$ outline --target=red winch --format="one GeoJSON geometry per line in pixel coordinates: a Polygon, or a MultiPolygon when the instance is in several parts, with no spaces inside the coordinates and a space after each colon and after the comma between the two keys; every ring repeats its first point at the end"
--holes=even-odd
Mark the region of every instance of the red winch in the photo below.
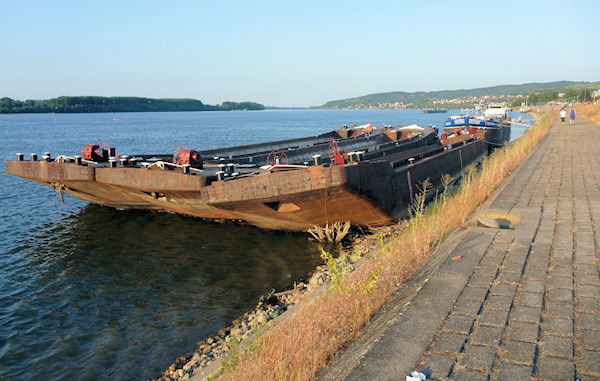
{"type": "Polygon", "coordinates": [[[194,150],[187,148],[183,143],[178,143],[175,147],[173,157],[173,163],[181,165],[189,164],[191,167],[196,168],[202,169],[203,165],[202,155],[198,152],[194,150]]]}
{"type": "Polygon", "coordinates": [[[201,156],[197,151],[189,149],[185,149],[180,152],[178,156],[179,158],[179,164],[183,165],[188,164],[196,168],[202,168],[203,162],[201,156]]]}
{"type": "Polygon", "coordinates": [[[115,156],[115,148],[110,146],[107,141],[103,140],[98,145],[94,144],[90,144],[85,146],[82,150],[82,159],[84,160],[98,162],[108,162],[109,158],[115,156]]]}

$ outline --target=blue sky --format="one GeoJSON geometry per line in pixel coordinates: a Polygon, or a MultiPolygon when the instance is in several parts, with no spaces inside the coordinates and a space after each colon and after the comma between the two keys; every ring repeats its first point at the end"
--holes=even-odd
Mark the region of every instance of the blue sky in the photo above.
{"type": "Polygon", "coordinates": [[[428,91],[563,80],[600,81],[600,38],[597,21],[600,14],[600,0],[573,1],[485,1],[246,1],[52,1],[4,0],[0,8],[0,95],[18,99],[45,99],[64,95],[140,96],[162,98],[195,98],[212,105],[226,101],[254,101],[270,106],[303,106],[320,105],[328,101],[388,91],[428,91]]]}

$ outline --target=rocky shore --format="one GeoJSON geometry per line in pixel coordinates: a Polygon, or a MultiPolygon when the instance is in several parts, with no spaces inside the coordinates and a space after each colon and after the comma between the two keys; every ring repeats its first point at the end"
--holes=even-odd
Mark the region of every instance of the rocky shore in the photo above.
{"type": "MultiPolygon", "coordinates": [[[[329,266],[324,265],[317,267],[310,277],[307,283],[302,282],[296,283],[289,289],[277,292],[273,290],[268,294],[261,297],[255,309],[234,320],[231,326],[221,329],[215,336],[199,341],[197,349],[188,355],[177,358],[176,362],[169,366],[158,380],[163,381],[179,380],[202,379],[218,374],[223,364],[224,359],[229,352],[242,350],[248,343],[250,337],[267,325],[272,323],[275,318],[285,318],[283,314],[297,303],[323,289],[321,286],[325,285],[331,278],[329,266]]],[[[354,248],[352,252],[335,260],[336,266],[351,270],[364,255],[380,247],[384,238],[402,229],[402,223],[392,226],[374,230],[367,235],[354,236],[351,240],[354,248]]]]}

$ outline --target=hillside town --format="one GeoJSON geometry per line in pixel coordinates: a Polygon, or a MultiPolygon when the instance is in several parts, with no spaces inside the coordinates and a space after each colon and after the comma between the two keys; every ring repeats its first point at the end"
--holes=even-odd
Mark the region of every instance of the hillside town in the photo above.
{"type": "MultiPolygon", "coordinates": [[[[369,104],[359,103],[342,108],[345,109],[404,109],[430,107],[431,106],[443,108],[457,108],[472,107],[479,104],[488,104],[492,103],[506,105],[519,106],[532,96],[527,94],[520,94],[516,95],[508,94],[503,95],[494,95],[470,96],[451,98],[432,99],[432,100],[420,102],[382,102],[374,104],[369,104]]],[[[556,100],[548,102],[540,102],[547,104],[570,102],[576,102],[576,99],[572,99],[565,93],[556,93],[556,100]],[[568,99],[565,99],[566,94],[568,99]]],[[[591,98],[587,99],[591,102],[597,102],[600,98],[600,90],[590,91],[591,98]]],[[[543,93],[538,92],[533,94],[538,96],[543,93]]]]}

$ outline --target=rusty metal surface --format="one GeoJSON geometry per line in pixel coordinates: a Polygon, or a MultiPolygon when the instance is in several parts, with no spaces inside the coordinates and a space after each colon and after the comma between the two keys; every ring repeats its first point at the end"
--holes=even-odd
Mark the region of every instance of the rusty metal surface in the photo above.
{"type": "Polygon", "coordinates": [[[429,179],[434,187],[440,187],[443,174],[457,175],[470,163],[479,160],[488,149],[484,140],[477,140],[469,142],[461,142],[445,149],[441,144],[424,146],[356,164],[332,166],[319,165],[297,170],[268,172],[218,181],[208,175],[193,175],[171,170],[153,170],[141,167],[98,167],[65,163],[38,161],[6,162],[7,173],[52,186],[61,185],[65,192],[86,201],[124,209],[149,209],[190,215],[204,218],[245,220],[260,227],[283,230],[305,230],[315,225],[324,225],[339,221],[349,221],[358,225],[385,225],[405,215],[414,193],[425,179],[429,179]],[[412,154],[419,159],[410,166],[405,159],[412,154]]]}

